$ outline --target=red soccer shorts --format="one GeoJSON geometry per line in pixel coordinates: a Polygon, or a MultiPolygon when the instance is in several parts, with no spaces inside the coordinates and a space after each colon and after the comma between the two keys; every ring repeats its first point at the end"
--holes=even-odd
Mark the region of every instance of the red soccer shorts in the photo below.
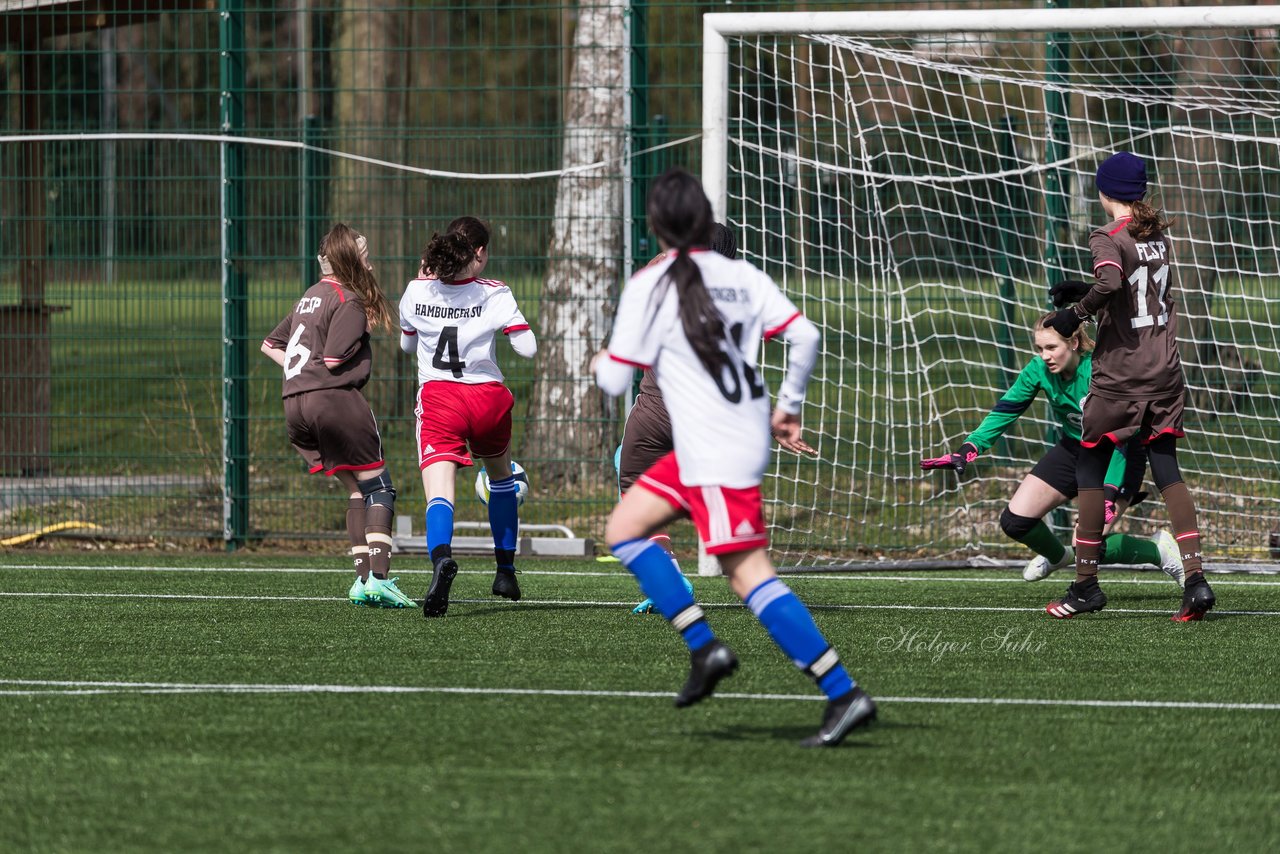
{"type": "Polygon", "coordinates": [[[495,382],[472,384],[432,380],[421,387],[415,415],[420,469],[440,461],[452,461],[464,466],[473,465],[469,451],[479,457],[497,457],[507,451],[511,442],[513,395],[503,384],[495,382]]]}
{"type": "Polygon", "coordinates": [[[768,538],[759,486],[737,489],[714,486],[688,486],[681,482],[678,462],[674,451],[665,455],[636,480],[635,484],[664,499],[674,508],[688,514],[709,554],[717,555],[768,547],[768,538]]]}

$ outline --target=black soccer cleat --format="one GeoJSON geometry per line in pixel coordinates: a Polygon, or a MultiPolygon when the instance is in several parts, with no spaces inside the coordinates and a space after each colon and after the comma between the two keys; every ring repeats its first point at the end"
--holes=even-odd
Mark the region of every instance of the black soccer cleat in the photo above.
{"type": "Polygon", "coordinates": [[[690,672],[685,684],[675,699],[675,706],[679,708],[690,706],[710,696],[719,682],[736,671],[738,664],[737,657],[730,648],[716,639],[691,654],[690,672]]]}
{"type": "Polygon", "coordinates": [[[1107,604],[1107,599],[1097,582],[1096,578],[1091,578],[1083,582],[1077,581],[1070,584],[1063,598],[1047,604],[1045,608],[1046,613],[1058,619],[1068,619],[1080,614],[1101,610],[1107,604]]]}
{"type": "Polygon", "coordinates": [[[1177,622],[1199,621],[1213,608],[1217,599],[1202,572],[1187,579],[1180,610],[1170,619],[1177,622]]]}
{"type": "Polygon", "coordinates": [[[521,598],[521,592],[514,569],[499,568],[496,572],[492,587],[492,594],[504,597],[514,602],[521,598]]]}
{"type": "Polygon", "coordinates": [[[446,616],[449,603],[449,594],[452,583],[458,571],[458,564],[450,557],[443,557],[434,562],[432,582],[423,602],[423,613],[426,618],[446,616]]]}
{"type": "Polygon", "coordinates": [[[842,696],[828,702],[819,732],[801,741],[803,747],[835,747],[853,730],[870,724],[876,718],[877,710],[875,703],[860,687],[856,687],[842,696]]]}

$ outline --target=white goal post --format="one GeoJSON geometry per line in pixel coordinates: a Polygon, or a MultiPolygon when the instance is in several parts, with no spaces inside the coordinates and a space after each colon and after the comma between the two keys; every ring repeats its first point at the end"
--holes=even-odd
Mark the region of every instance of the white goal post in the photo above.
{"type": "MultiPolygon", "coordinates": [[[[1053,424],[1037,402],[966,478],[921,476],[918,458],[958,446],[1031,358],[1030,326],[1046,307],[1051,280],[1088,276],[1087,233],[1101,216],[1091,184],[1100,157],[1124,147],[1148,158],[1154,202],[1172,217],[1184,366],[1188,381],[1187,440],[1178,446],[1184,473],[1198,500],[1208,563],[1258,565],[1272,559],[1267,535],[1280,528],[1280,124],[1280,6],[1225,6],[704,14],[701,177],[718,219],[736,230],[744,256],[768,270],[824,332],[824,347],[805,414],[806,430],[822,457],[812,462],[779,453],[765,488],[778,562],[824,565],[922,560],[949,563],[1022,556],[996,526],[1000,509],[1052,437],[1053,424]]],[[[1131,533],[1151,533],[1167,519],[1158,496],[1130,514],[1131,533]]],[[[784,360],[765,349],[774,384],[784,360]]],[[[703,555],[699,573],[718,574],[717,564],[703,555]]]]}

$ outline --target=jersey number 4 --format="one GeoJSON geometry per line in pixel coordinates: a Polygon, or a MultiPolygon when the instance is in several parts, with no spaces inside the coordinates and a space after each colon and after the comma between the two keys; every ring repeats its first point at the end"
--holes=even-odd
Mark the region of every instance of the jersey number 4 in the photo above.
{"type": "Polygon", "coordinates": [[[1156,268],[1154,274],[1150,274],[1148,266],[1142,264],[1131,274],[1127,281],[1136,288],[1135,316],[1131,317],[1131,327],[1135,329],[1149,327],[1153,325],[1162,326],[1167,324],[1168,316],[1165,300],[1170,269],[1168,265],[1162,265],[1156,268]],[[1147,301],[1148,279],[1157,286],[1157,304],[1161,310],[1157,318],[1150,314],[1147,301]]]}
{"type": "Polygon", "coordinates": [[[447,326],[442,329],[432,361],[432,367],[442,371],[450,371],[455,378],[462,378],[466,364],[460,357],[458,345],[458,330],[456,326],[447,326]]]}
{"type": "Polygon", "coordinates": [[[754,368],[744,362],[737,366],[734,361],[736,354],[741,352],[741,342],[743,331],[743,323],[736,323],[730,329],[730,335],[735,346],[731,349],[725,348],[726,358],[717,372],[713,375],[717,386],[723,397],[731,403],[736,404],[742,400],[744,380],[752,400],[765,396],[765,387],[758,377],[754,368]],[[741,370],[741,379],[739,375],[739,366],[741,370]]]}

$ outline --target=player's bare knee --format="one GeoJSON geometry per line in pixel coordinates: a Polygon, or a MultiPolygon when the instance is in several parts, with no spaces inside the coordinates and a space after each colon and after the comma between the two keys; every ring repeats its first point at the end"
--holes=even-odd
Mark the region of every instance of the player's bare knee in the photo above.
{"type": "Polygon", "coordinates": [[[389,474],[384,470],[380,475],[359,482],[359,487],[367,508],[377,505],[386,507],[388,511],[393,511],[396,494],[389,474]]]}

